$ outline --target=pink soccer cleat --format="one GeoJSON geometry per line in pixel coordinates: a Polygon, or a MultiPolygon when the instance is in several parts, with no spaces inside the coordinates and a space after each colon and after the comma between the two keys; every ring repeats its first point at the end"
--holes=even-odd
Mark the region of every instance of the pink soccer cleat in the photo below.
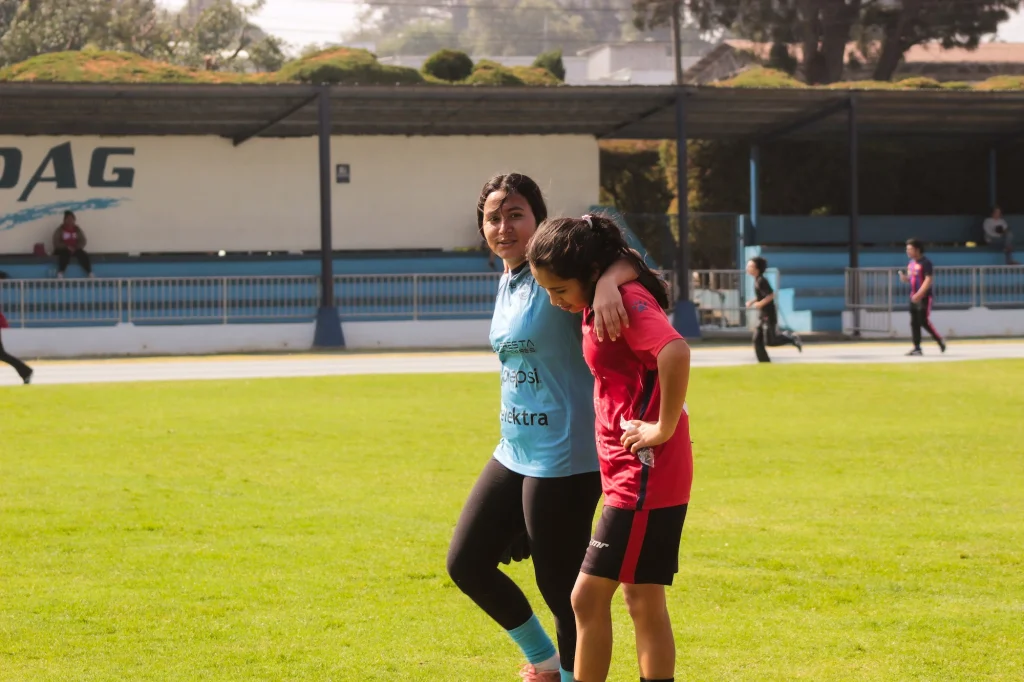
{"type": "Polygon", "coordinates": [[[560,682],[561,676],[559,670],[549,671],[538,671],[534,665],[527,663],[519,671],[520,677],[526,682],[560,682]]]}

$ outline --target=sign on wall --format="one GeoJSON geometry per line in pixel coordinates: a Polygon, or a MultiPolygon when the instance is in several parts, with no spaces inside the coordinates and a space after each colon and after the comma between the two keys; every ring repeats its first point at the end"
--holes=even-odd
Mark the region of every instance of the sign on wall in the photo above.
{"type": "Polygon", "coordinates": [[[115,208],[129,199],[124,195],[134,187],[136,173],[131,159],[135,154],[135,147],[79,145],[75,147],[70,141],[51,147],[39,160],[20,147],[0,147],[0,196],[4,200],[0,204],[0,231],[13,229],[25,224],[60,215],[67,211],[78,212],[88,210],[95,211],[115,208]],[[30,200],[42,186],[59,190],[51,198],[60,196],[61,190],[76,194],[64,200],[37,203],[30,200]],[[88,156],[89,162],[86,177],[80,179],[76,171],[75,154],[88,156]],[[82,199],[78,190],[87,187],[94,196],[82,199]]]}
{"type": "MultiPolygon", "coordinates": [[[[320,248],[320,185],[317,138],[258,138],[236,147],[228,139],[206,136],[68,137],[0,136],[0,254],[30,254],[37,243],[49,243],[64,211],[74,211],[94,253],[217,253],[221,251],[299,251],[320,248]]],[[[579,215],[599,199],[599,149],[593,136],[564,135],[558,136],[462,137],[353,136],[332,138],[332,151],[335,179],[332,209],[334,244],[341,250],[453,249],[478,245],[475,209],[480,186],[496,173],[514,170],[532,175],[543,187],[551,214],[579,215]],[[350,191],[355,167],[359,169],[359,193],[350,191]]]]}

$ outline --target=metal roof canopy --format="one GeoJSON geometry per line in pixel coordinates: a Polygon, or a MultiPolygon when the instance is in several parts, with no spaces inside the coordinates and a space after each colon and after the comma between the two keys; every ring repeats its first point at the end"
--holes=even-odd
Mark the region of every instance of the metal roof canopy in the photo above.
{"type": "MultiPolygon", "coordinates": [[[[744,141],[751,145],[751,218],[756,238],[759,189],[760,143],[786,136],[847,141],[851,211],[849,217],[850,267],[859,266],[858,135],[975,140],[990,146],[990,194],[995,197],[995,147],[1024,136],[1024,93],[960,91],[866,91],[799,89],[779,90],[649,86],[532,88],[526,87],[243,85],[115,85],[0,83],[0,135],[215,135],[232,139],[237,146],[254,137],[318,137],[321,214],[321,305],[318,311],[314,345],[322,348],[345,345],[334,297],[332,254],[330,135],[516,135],[575,134],[614,139],[710,139],[744,141]]],[[[686,337],[700,337],[695,308],[689,297],[687,203],[681,202],[676,250],[677,299],[674,322],[686,337]]],[[[687,176],[686,144],[677,156],[677,182],[684,187],[687,176]]]]}
{"type": "MultiPolygon", "coordinates": [[[[331,131],[334,135],[463,135],[582,134],[603,138],[638,139],[674,139],[678,130],[674,105],[678,92],[684,92],[687,138],[757,141],[769,136],[846,139],[846,116],[838,115],[852,96],[857,100],[858,131],[863,135],[957,137],[994,141],[1024,134],[1024,93],[960,91],[884,91],[731,89],[714,87],[608,86],[554,88],[437,86],[330,86],[331,131]]],[[[319,134],[317,98],[323,87],[308,85],[131,85],[0,83],[0,135],[217,135],[241,141],[257,134],[266,137],[301,137],[319,134]]]]}

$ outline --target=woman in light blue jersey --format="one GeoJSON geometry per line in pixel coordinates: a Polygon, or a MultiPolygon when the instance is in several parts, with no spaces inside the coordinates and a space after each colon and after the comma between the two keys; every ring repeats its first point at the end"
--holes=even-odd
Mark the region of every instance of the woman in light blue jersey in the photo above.
{"type": "MultiPolygon", "coordinates": [[[[507,271],[500,281],[489,339],[501,362],[500,441],[476,483],[461,513],[447,557],[448,572],[455,584],[511,635],[528,661],[519,672],[523,679],[547,682],[572,681],[576,644],[575,618],[571,604],[571,593],[590,540],[593,518],[601,492],[594,432],[593,377],[583,359],[580,317],[550,305],[545,292],[534,281],[525,256],[528,241],[548,213],[540,189],[532,179],[518,173],[494,177],[483,188],[477,206],[478,226],[490,249],[503,259],[507,271]],[[559,655],[519,587],[498,568],[499,563],[532,555],[538,588],[554,615],[559,655]]],[[[637,278],[633,267],[625,260],[611,268],[598,286],[595,302],[610,337],[616,337],[622,320],[628,321],[617,286],[637,278]]]]}

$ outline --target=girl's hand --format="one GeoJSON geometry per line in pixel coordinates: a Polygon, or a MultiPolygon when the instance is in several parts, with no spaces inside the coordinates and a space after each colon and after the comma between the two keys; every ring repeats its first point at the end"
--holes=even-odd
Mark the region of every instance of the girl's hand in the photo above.
{"type": "Polygon", "coordinates": [[[620,439],[621,444],[635,454],[642,448],[660,445],[666,442],[672,437],[674,430],[669,430],[663,427],[660,422],[646,422],[638,420],[631,420],[630,425],[635,428],[624,433],[620,439]]]}
{"type": "Polygon", "coordinates": [[[592,307],[595,319],[595,332],[599,342],[604,340],[606,334],[611,341],[615,341],[619,336],[623,327],[629,327],[628,315],[622,301],[622,297],[617,285],[613,282],[599,280],[596,287],[592,307]]]}
{"type": "Polygon", "coordinates": [[[746,307],[749,308],[755,305],[756,301],[756,299],[751,299],[746,302],[746,307]]]}

